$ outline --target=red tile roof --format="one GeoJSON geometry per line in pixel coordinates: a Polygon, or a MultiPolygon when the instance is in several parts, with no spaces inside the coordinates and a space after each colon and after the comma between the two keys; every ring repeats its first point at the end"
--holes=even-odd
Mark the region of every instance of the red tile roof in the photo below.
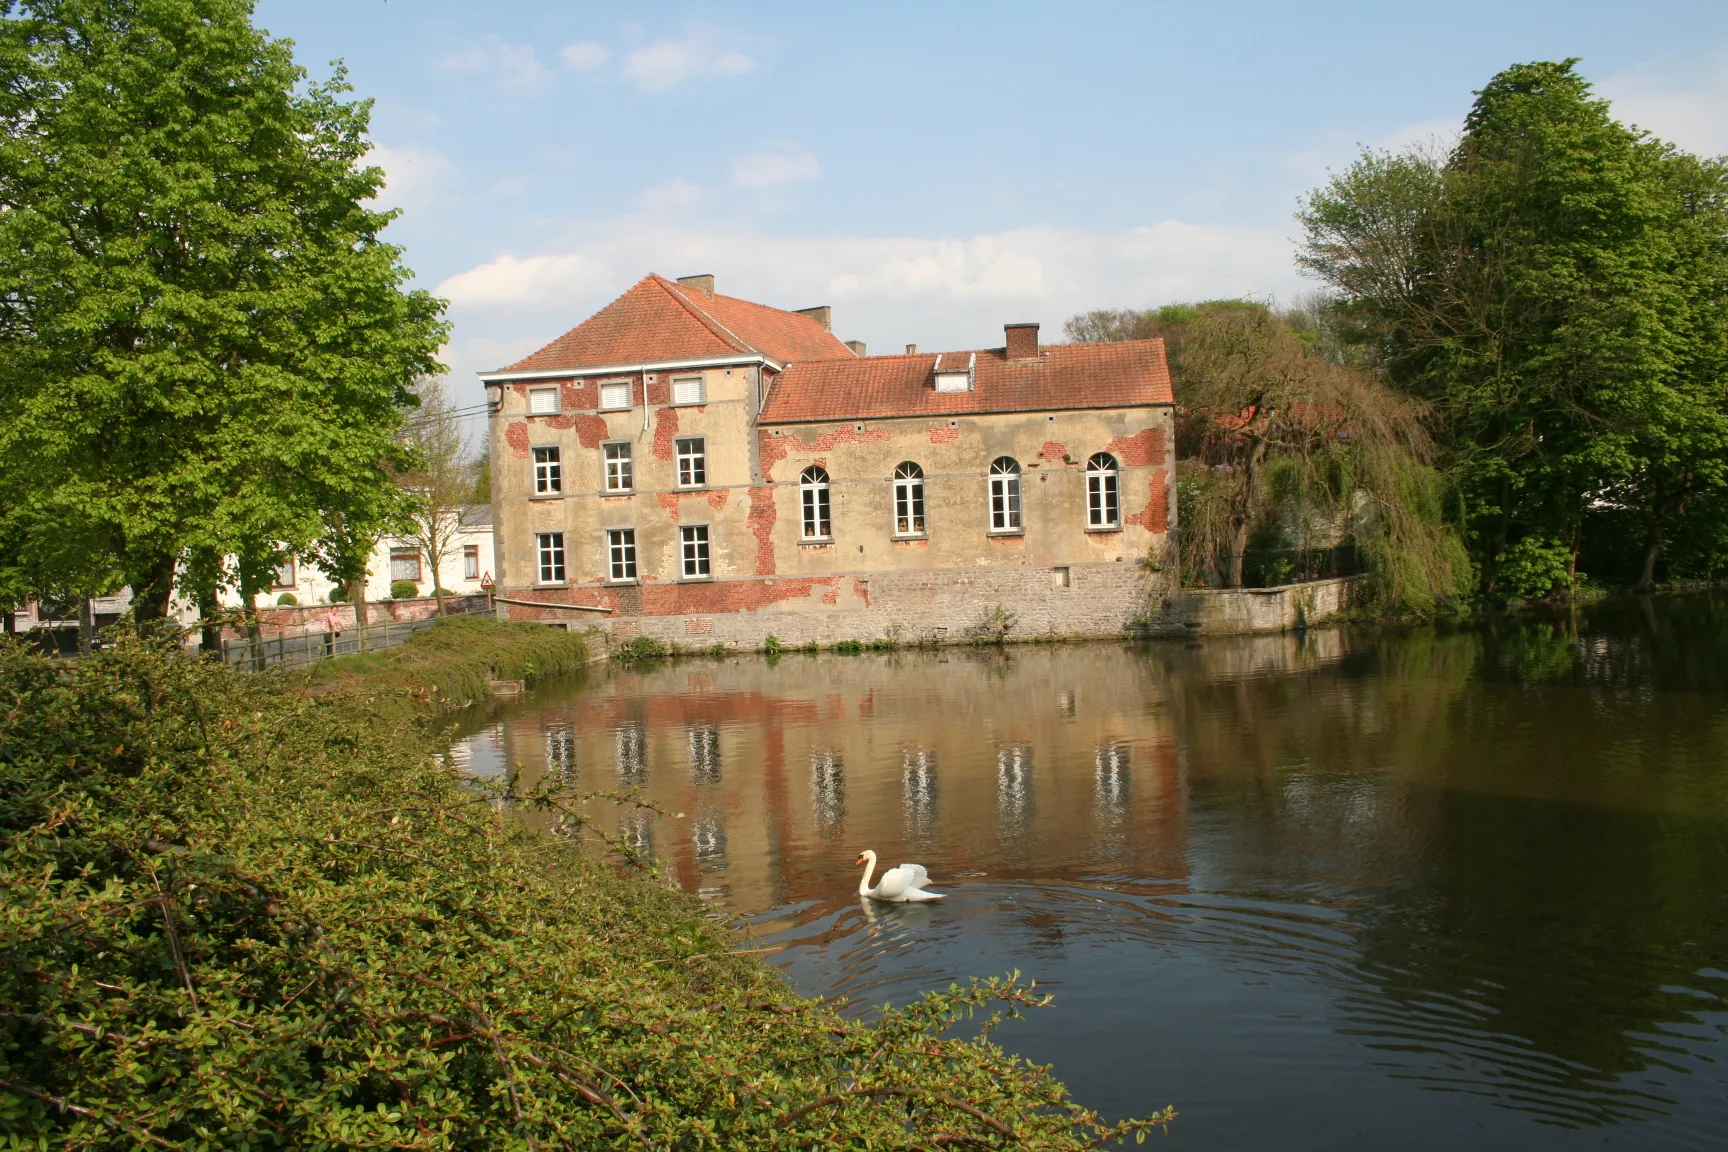
{"type": "Polygon", "coordinates": [[[940,354],[944,371],[965,367],[970,352],[877,357],[795,363],[775,379],[759,421],[765,424],[912,416],[1121,407],[1174,403],[1162,339],[1123,342],[1043,346],[1037,359],[1007,360],[1005,348],[977,350],[972,391],[939,393],[934,390],[934,366],[940,354]]]}
{"type": "Polygon", "coordinates": [[[823,359],[854,359],[852,351],[810,317],[722,295],[709,296],[656,275],[649,275],[598,313],[538,351],[507,367],[502,371],[536,371],[760,353],[783,363],[823,359]]]}

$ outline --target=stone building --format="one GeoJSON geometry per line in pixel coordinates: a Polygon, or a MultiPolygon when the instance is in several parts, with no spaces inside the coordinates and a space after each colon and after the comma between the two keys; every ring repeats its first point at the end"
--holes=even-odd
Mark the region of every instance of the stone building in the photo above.
{"type": "Polygon", "coordinates": [[[648,277],[587,321],[518,363],[483,376],[493,408],[490,430],[500,612],[508,617],[597,625],[619,641],[645,635],[684,645],[760,645],[771,635],[789,646],[845,640],[958,641],[1008,629],[1011,636],[1115,636],[1174,588],[1173,404],[1162,341],[1041,346],[1036,324],[1007,324],[1002,348],[870,357],[831,334],[827,307],[787,312],[715,293],[713,277],[648,277]]]}

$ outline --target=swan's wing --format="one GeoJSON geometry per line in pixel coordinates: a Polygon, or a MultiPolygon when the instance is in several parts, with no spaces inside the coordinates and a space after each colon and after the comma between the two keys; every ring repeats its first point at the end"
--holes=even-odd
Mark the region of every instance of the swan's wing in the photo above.
{"type": "Polygon", "coordinates": [[[905,877],[904,884],[907,889],[920,889],[931,883],[926,867],[915,863],[902,863],[892,871],[905,877]]]}
{"type": "Polygon", "coordinates": [[[908,874],[903,866],[887,870],[882,874],[875,890],[876,898],[891,900],[897,899],[910,887],[908,874]]]}

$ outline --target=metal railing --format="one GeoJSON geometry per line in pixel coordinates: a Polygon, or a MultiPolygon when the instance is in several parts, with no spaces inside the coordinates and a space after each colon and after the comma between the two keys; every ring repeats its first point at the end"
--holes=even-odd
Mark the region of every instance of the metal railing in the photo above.
{"type": "Polygon", "coordinates": [[[442,618],[432,615],[424,619],[353,628],[336,632],[311,631],[252,639],[222,640],[222,658],[225,663],[242,670],[262,671],[268,668],[300,668],[334,657],[384,650],[401,645],[416,632],[435,625],[442,618]]]}

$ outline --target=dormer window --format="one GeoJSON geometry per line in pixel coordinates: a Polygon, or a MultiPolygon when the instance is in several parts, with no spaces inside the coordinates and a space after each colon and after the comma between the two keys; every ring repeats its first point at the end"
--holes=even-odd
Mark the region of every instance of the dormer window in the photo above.
{"type": "Polygon", "coordinates": [[[973,385],[973,372],[975,365],[975,353],[972,353],[964,364],[960,363],[958,355],[952,354],[943,354],[938,356],[934,368],[935,391],[939,393],[971,392],[973,385]]]}

